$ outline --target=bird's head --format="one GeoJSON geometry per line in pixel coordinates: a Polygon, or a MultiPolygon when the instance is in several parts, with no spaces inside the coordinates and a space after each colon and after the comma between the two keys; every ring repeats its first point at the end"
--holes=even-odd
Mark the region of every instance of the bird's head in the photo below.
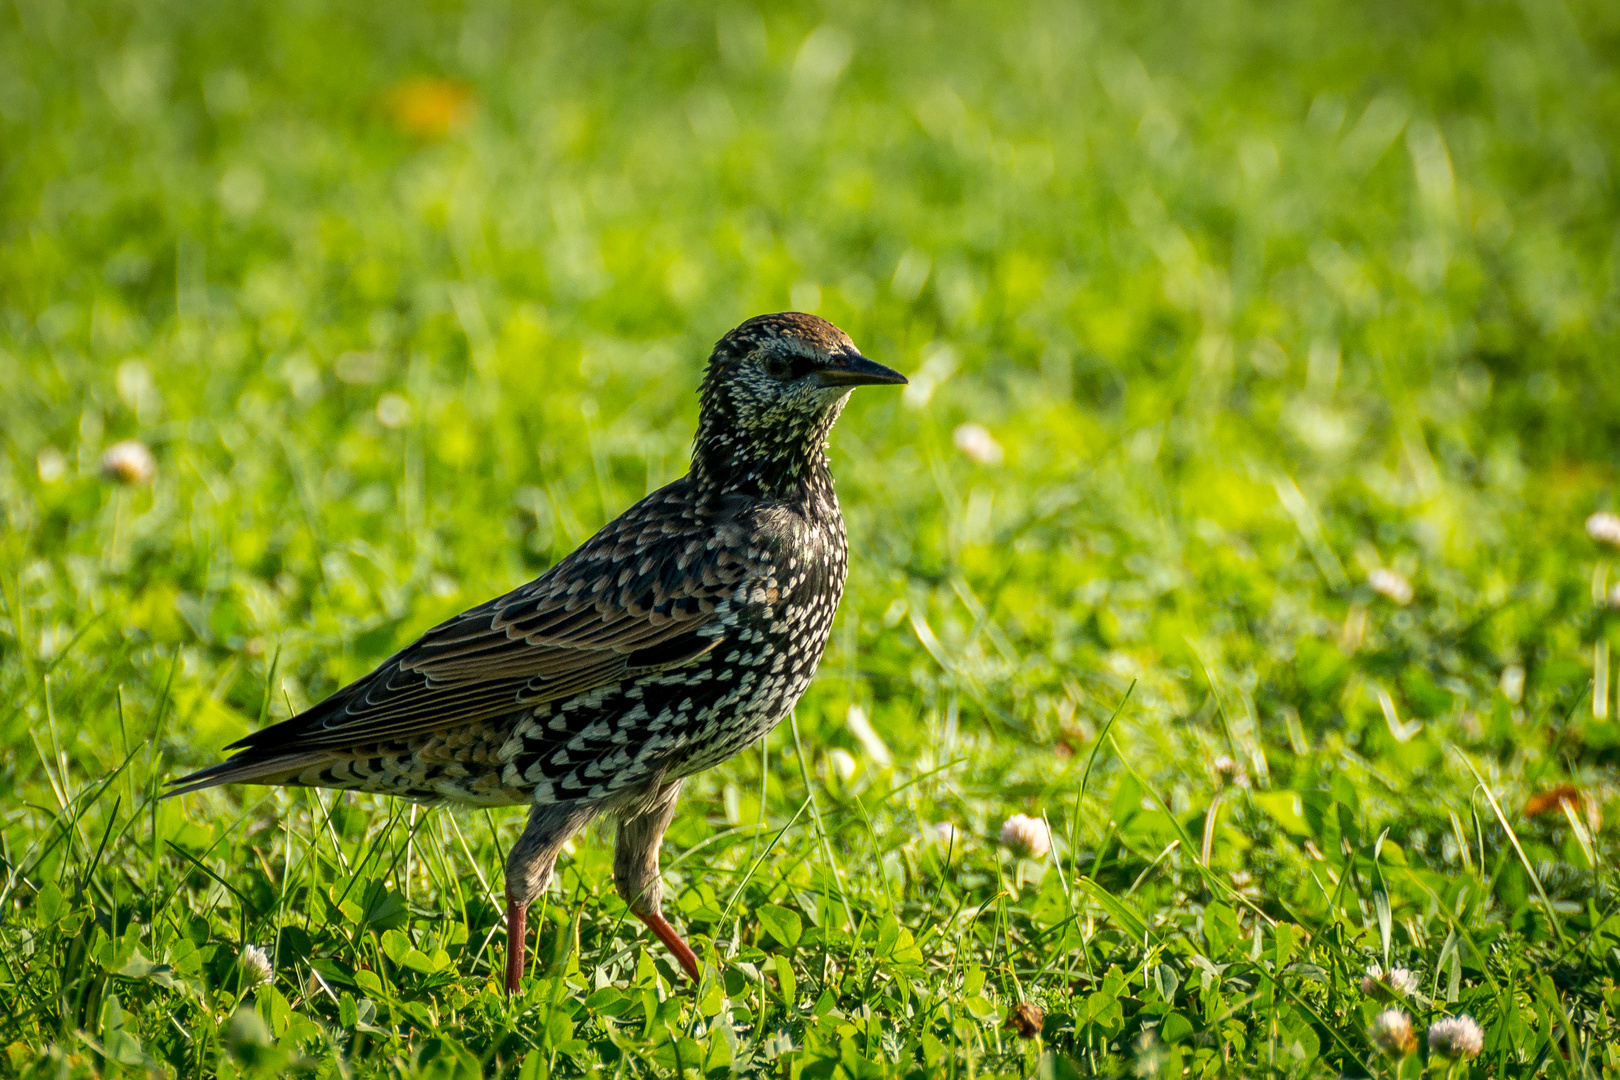
{"type": "Polygon", "coordinates": [[[702,387],[702,413],[698,435],[698,455],[717,466],[744,467],[747,461],[801,458],[819,452],[851,389],[860,385],[906,384],[902,374],[864,357],[843,330],[814,315],[788,312],[754,317],[726,334],[715,346],[702,387]]]}
{"type": "Polygon", "coordinates": [[[904,375],[863,357],[845,332],[818,316],[788,312],[754,317],[726,334],[714,347],[702,391],[705,409],[718,408],[736,427],[761,431],[801,426],[800,420],[816,420],[840,406],[854,386],[870,384],[906,384],[904,375]]]}

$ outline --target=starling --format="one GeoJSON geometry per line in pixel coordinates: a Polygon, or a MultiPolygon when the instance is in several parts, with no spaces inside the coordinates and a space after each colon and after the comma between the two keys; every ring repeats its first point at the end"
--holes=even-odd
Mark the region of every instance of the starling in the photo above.
{"type": "Polygon", "coordinates": [[[806,690],[824,649],[847,575],[847,542],[825,451],[829,432],[854,385],[906,383],[904,376],[861,355],[844,332],[814,315],[783,313],[754,317],[722,337],[707,363],[690,472],[638,502],[539,578],[436,626],[374,670],[307,711],[232,743],[233,757],[173,782],[172,795],[235,782],[356,790],[473,806],[530,805],[527,826],[507,856],[507,991],[516,992],[523,972],[526,909],[549,883],[559,851],[572,835],[600,812],[617,818],[614,877],[617,892],[697,980],[698,958],[662,916],[658,853],[684,779],[736,754],[772,729],[806,690]]]}

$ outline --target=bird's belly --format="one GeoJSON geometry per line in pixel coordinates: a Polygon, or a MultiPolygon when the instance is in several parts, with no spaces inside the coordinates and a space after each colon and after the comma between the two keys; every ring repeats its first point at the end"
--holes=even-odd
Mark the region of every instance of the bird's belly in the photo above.
{"type": "Polygon", "coordinates": [[[757,620],[750,630],[739,633],[735,649],[727,651],[720,661],[732,663],[737,673],[735,689],[701,717],[680,756],[670,764],[675,776],[691,775],[726,760],[765,735],[790,712],[809,685],[824,650],[831,625],[831,606],[825,618],[813,618],[814,611],[781,610],[769,613],[780,617],[757,620]]]}
{"type": "Polygon", "coordinates": [[[730,758],[769,731],[790,710],[808,686],[826,642],[831,619],[792,623],[779,608],[740,613],[725,642],[696,662],[599,689],[588,695],[539,707],[519,721],[499,754],[505,764],[503,786],[512,789],[528,788],[537,803],[610,800],[648,784],[688,776],[730,758]]]}

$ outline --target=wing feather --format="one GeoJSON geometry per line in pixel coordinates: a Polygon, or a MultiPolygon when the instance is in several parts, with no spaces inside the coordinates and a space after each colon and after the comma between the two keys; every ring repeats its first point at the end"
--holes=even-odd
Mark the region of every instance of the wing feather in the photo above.
{"type": "Polygon", "coordinates": [[[563,700],[636,674],[691,663],[721,643],[717,617],[746,575],[749,563],[726,544],[713,542],[717,532],[735,541],[741,530],[723,517],[704,519],[683,505],[684,530],[647,519],[669,516],[668,503],[682,499],[678,481],[647,498],[537,580],[445,622],[365,676],[299,716],[246,737],[231,747],[258,759],[371,746],[486,720],[550,701],[563,700]]]}

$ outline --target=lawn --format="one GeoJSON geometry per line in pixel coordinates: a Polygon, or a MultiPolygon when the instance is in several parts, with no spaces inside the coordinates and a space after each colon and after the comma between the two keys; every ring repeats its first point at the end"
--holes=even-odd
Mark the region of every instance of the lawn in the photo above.
{"type": "Polygon", "coordinates": [[[1595,0],[1302,2],[709,5],[18,0],[0,12],[0,1074],[39,1077],[1253,1077],[1620,1077],[1620,519],[1620,339],[1620,6],[1595,0]],[[715,338],[752,313],[814,310],[912,383],[857,393],[830,446],[851,541],[851,577],[823,666],[790,723],[691,784],[663,850],[668,911],[707,964],[694,988],[613,892],[609,835],[579,836],[530,922],[543,928],[523,994],[500,993],[502,865],[523,814],[425,808],[369,797],[248,787],[159,800],[164,781],[217,759],[224,743],[318,701],[442,619],[533,577],[686,463],[702,363],[715,338]],[[1483,1033],[1477,1058],[1430,1047],[1464,1015],[1483,1033]],[[1002,841],[1012,814],[1033,846],[1002,841]]]}

